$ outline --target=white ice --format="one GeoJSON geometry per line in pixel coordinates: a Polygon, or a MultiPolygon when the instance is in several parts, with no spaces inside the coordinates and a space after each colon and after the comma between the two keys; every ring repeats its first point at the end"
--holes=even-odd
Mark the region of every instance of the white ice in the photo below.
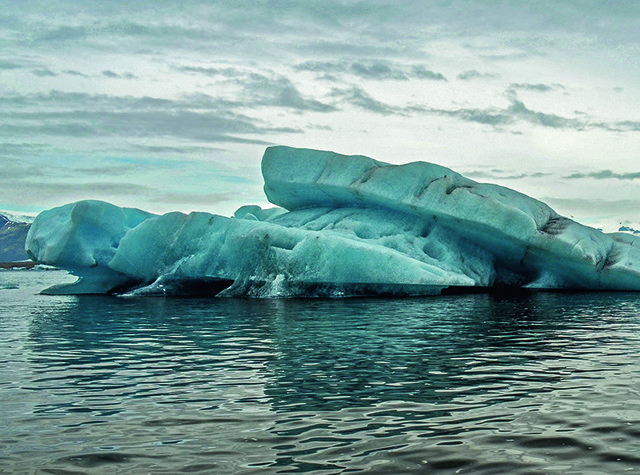
{"type": "Polygon", "coordinates": [[[390,294],[405,295],[437,294],[446,288],[465,286],[640,290],[640,239],[628,234],[606,234],[558,215],[546,204],[502,186],[478,183],[442,166],[421,162],[395,166],[361,156],[344,156],[337,153],[278,146],[266,149],[262,163],[267,199],[279,207],[266,210],[256,206],[242,206],[231,219],[207,213],[169,213],[161,216],[96,201],[81,201],[40,213],[32,226],[26,244],[29,255],[38,262],[66,268],[81,278],[78,283],[51,292],[80,293],[174,293],[207,292],[230,296],[282,296],[390,294]]]}

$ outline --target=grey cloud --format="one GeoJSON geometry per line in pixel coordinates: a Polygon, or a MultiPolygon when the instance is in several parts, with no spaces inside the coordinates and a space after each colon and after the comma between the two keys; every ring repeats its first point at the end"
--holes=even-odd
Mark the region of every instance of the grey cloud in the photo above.
{"type": "Polygon", "coordinates": [[[626,121],[620,121],[615,123],[610,126],[603,125],[602,128],[606,128],[612,131],[628,131],[635,132],[640,131],[640,121],[624,120],[626,121]]]}
{"type": "Polygon", "coordinates": [[[101,74],[105,77],[119,79],[135,79],[138,77],[137,76],[129,72],[120,74],[115,72],[111,70],[104,70],[101,74]]]}
{"type": "Polygon", "coordinates": [[[578,172],[562,177],[568,179],[581,179],[585,178],[602,179],[608,179],[629,180],[640,179],[640,172],[624,173],[616,173],[610,170],[600,170],[602,171],[590,172],[588,173],[578,172]]]}
{"type": "Polygon", "coordinates": [[[224,148],[209,146],[184,146],[150,145],[133,144],[133,145],[128,146],[128,149],[149,153],[156,155],[161,154],[177,155],[188,154],[197,154],[226,151],[224,148]]]}
{"type": "Polygon", "coordinates": [[[257,105],[283,107],[303,111],[329,112],[336,110],[332,105],[326,104],[312,98],[304,97],[290,80],[283,76],[275,77],[269,77],[257,74],[251,74],[248,78],[241,83],[245,90],[245,103],[257,105]]]}
{"type": "Polygon", "coordinates": [[[322,112],[334,111],[335,107],[332,106],[313,99],[304,98],[296,88],[292,85],[284,85],[275,98],[273,105],[278,105],[283,107],[287,107],[299,110],[315,111],[322,112]]]}
{"type": "Polygon", "coordinates": [[[569,118],[557,115],[537,111],[530,109],[520,100],[513,98],[510,105],[505,109],[471,109],[445,110],[427,109],[433,113],[454,117],[467,121],[481,123],[496,127],[512,125],[520,121],[539,126],[557,129],[569,129],[579,131],[594,129],[600,129],[619,132],[629,132],[640,131],[640,122],[630,121],[613,122],[609,123],[593,121],[587,119],[569,118]]]}
{"type": "Polygon", "coordinates": [[[241,97],[227,103],[231,107],[280,107],[292,109],[299,111],[328,112],[336,110],[334,106],[303,95],[289,78],[267,70],[264,74],[232,67],[200,66],[188,66],[182,65],[174,68],[180,71],[209,76],[218,76],[231,82],[242,89],[241,97]]]}
{"type": "Polygon", "coordinates": [[[554,85],[552,86],[544,84],[520,83],[515,83],[510,85],[510,89],[533,90],[531,91],[546,92],[551,91],[557,88],[564,88],[559,85],[554,85]]]}
{"type": "Polygon", "coordinates": [[[477,109],[468,108],[464,109],[449,110],[441,109],[426,109],[426,112],[460,119],[467,122],[471,122],[488,125],[495,127],[513,124],[514,120],[511,115],[504,111],[492,109],[477,109]]]}
{"type": "Polygon", "coordinates": [[[300,63],[294,66],[294,69],[301,71],[308,71],[317,73],[338,72],[345,72],[347,68],[344,63],[324,61],[305,61],[307,62],[300,63]]]}
{"type": "Polygon", "coordinates": [[[414,104],[399,106],[388,104],[375,99],[360,87],[354,86],[344,89],[334,88],[332,95],[340,103],[345,103],[375,113],[385,115],[413,115],[418,114],[442,116],[490,126],[498,130],[523,122],[539,126],[557,129],[569,129],[579,131],[594,129],[600,129],[619,132],[631,132],[640,131],[640,122],[633,121],[601,122],[580,118],[570,118],[529,109],[522,101],[517,99],[512,89],[509,92],[510,98],[510,105],[505,108],[463,108],[455,109],[435,108],[418,104],[414,104]]]}
{"type": "Polygon", "coordinates": [[[32,71],[33,74],[39,77],[53,77],[57,76],[57,74],[49,69],[45,68],[41,68],[43,69],[37,69],[32,71]]]}
{"type": "Polygon", "coordinates": [[[569,119],[553,114],[548,114],[531,110],[526,107],[523,102],[515,99],[506,111],[514,117],[521,120],[534,124],[552,128],[557,128],[561,129],[566,128],[571,128],[579,130],[583,130],[586,126],[584,122],[577,119],[569,119]]]}
{"type": "Polygon", "coordinates": [[[138,171],[139,171],[139,166],[132,164],[126,165],[116,165],[87,168],[74,168],[70,170],[69,177],[78,175],[91,176],[96,176],[100,177],[105,176],[121,176],[138,171]]]}
{"type": "Polygon", "coordinates": [[[482,79],[482,78],[489,79],[494,79],[498,77],[498,75],[490,73],[482,73],[476,70],[468,70],[463,72],[462,72],[457,75],[457,79],[461,80],[465,80],[482,79]]]}
{"type": "Polygon", "coordinates": [[[346,89],[334,89],[332,95],[340,100],[344,101],[349,104],[368,111],[379,114],[386,115],[398,114],[405,115],[402,109],[384,103],[375,99],[362,89],[356,86],[346,89]]]}
{"type": "Polygon", "coordinates": [[[332,131],[333,129],[332,127],[328,125],[318,124],[307,124],[306,127],[307,129],[320,130],[328,131],[332,131]]]}
{"type": "Polygon", "coordinates": [[[9,183],[0,189],[0,201],[14,201],[17,196],[22,196],[28,193],[25,199],[32,203],[41,203],[45,205],[59,204],[61,202],[83,199],[90,195],[93,199],[109,198],[115,195],[137,197],[148,194],[154,191],[152,188],[134,183],[116,182],[96,182],[72,183],[65,182],[31,182],[26,189],[22,183],[9,183]]]}
{"type": "Polygon", "coordinates": [[[14,156],[2,154],[0,156],[2,160],[2,174],[0,174],[0,190],[12,185],[21,187],[38,179],[46,176],[45,171],[34,163],[30,163],[25,160],[24,156],[14,156]]]}
{"type": "Polygon", "coordinates": [[[559,116],[532,111],[527,108],[521,101],[513,100],[511,106],[505,109],[481,109],[467,108],[453,109],[433,108],[421,105],[395,106],[381,102],[373,98],[361,88],[354,86],[348,89],[334,89],[332,95],[347,103],[372,112],[385,115],[394,114],[398,115],[421,114],[445,116],[462,120],[466,122],[472,122],[497,127],[511,125],[520,120],[539,125],[557,128],[564,128],[574,126],[578,128],[585,128],[581,122],[563,118],[559,116]]]}
{"type": "Polygon", "coordinates": [[[307,71],[324,74],[348,74],[366,79],[385,80],[391,79],[398,80],[407,80],[408,78],[402,70],[396,67],[392,68],[389,63],[380,61],[364,62],[332,61],[308,61],[297,65],[293,68],[300,71],[307,71]]]}
{"type": "Polygon", "coordinates": [[[401,71],[392,69],[389,65],[380,62],[369,64],[365,64],[358,62],[353,62],[348,71],[355,75],[363,78],[374,79],[384,79],[407,80],[407,76],[401,71]]]}
{"type": "Polygon", "coordinates": [[[35,143],[16,143],[0,142],[0,155],[7,156],[14,156],[23,157],[27,155],[37,153],[45,149],[43,145],[35,143]]]}
{"type": "Polygon", "coordinates": [[[376,61],[356,61],[352,62],[344,61],[308,61],[295,65],[294,69],[301,71],[309,71],[324,75],[322,77],[329,78],[336,74],[343,74],[355,76],[363,79],[380,80],[407,80],[412,77],[420,79],[439,80],[446,80],[446,78],[440,73],[429,70],[423,65],[406,66],[387,61],[376,61]]]}
{"type": "Polygon", "coordinates": [[[631,120],[608,122],[590,120],[587,118],[580,119],[576,118],[568,118],[557,115],[540,112],[529,109],[524,103],[516,98],[513,90],[509,90],[512,96],[511,103],[506,112],[515,119],[541,126],[559,129],[571,129],[579,131],[593,129],[599,129],[617,132],[633,132],[640,131],[640,122],[631,120]]]}
{"type": "MultiPolygon", "coordinates": [[[[219,45],[231,44],[240,40],[246,25],[239,24],[233,29],[229,29],[225,24],[220,22],[221,19],[215,19],[216,28],[202,26],[202,18],[198,18],[194,12],[198,9],[193,9],[193,13],[186,16],[197,20],[186,26],[181,22],[172,22],[166,20],[162,22],[149,22],[143,17],[133,21],[111,22],[102,26],[101,33],[120,38],[127,38],[134,41],[145,40],[152,44],[158,42],[164,43],[168,39],[173,42],[171,46],[180,49],[188,49],[197,44],[205,46],[214,42],[219,45]]],[[[185,15],[183,11],[180,15],[185,15]]]]}
{"type": "MultiPolygon", "coordinates": [[[[615,9],[602,2],[571,0],[560,2],[543,1],[532,5],[526,2],[497,3],[473,2],[397,2],[345,1],[331,0],[296,2],[285,1],[228,3],[184,1],[179,5],[166,2],[101,2],[88,4],[71,0],[67,2],[56,2],[54,8],[47,2],[30,2],[31,9],[40,12],[55,8],[57,21],[71,23],[75,15],[90,16],[96,20],[89,29],[79,26],[60,26],[39,35],[44,39],[64,40],[83,38],[98,34],[133,40],[143,39],[150,43],[176,40],[171,47],[189,49],[195,44],[205,47],[213,41],[232,48],[251,48],[248,44],[240,45],[243,39],[264,39],[269,33],[269,39],[299,50],[344,55],[352,54],[376,56],[400,54],[408,49],[423,46],[425,35],[433,36],[434,29],[446,25],[443,35],[476,38],[482,34],[499,31],[522,38],[520,48],[527,51],[536,47],[530,38],[545,38],[547,32],[579,33],[612,42],[634,43],[640,40],[638,24],[640,9],[633,1],[618,2],[615,9]],[[349,41],[348,32],[358,36],[358,41],[349,41]],[[273,32],[279,32],[282,39],[275,38],[273,32]],[[213,23],[214,28],[201,26],[213,23]],[[301,40],[291,42],[292,37],[301,40]]],[[[19,3],[6,9],[17,16],[24,16],[19,3]]],[[[253,46],[258,55],[262,48],[253,46]]]]}
{"type": "Polygon", "coordinates": [[[443,74],[426,69],[423,65],[412,66],[412,74],[416,77],[422,79],[437,80],[441,80],[446,81],[447,79],[443,74]]]}
{"type": "Polygon", "coordinates": [[[10,137],[16,135],[25,135],[34,134],[50,136],[64,136],[78,138],[85,138],[98,136],[100,130],[87,123],[83,123],[77,119],[69,119],[69,122],[59,122],[63,116],[62,114],[54,115],[49,114],[47,118],[38,114],[23,114],[20,118],[26,120],[27,124],[20,124],[14,123],[4,125],[2,130],[0,136],[4,135],[10,137]],[[52,118],[52,122],[45,122],[35,123],[33,122],[45,121],[52,118]]]}
{"type": "Polygon", "coordinates": [[[553,175],[551,173],[537,172],[533,173],[528,173],[506,176],[502,178],[507,179],[512,179],[531,178],[542,178],[553,175]]]}
{"type": "Polygon", "coordinates": [[[152,194],[154,201],[158,201],[166,203],[174,203],[179,205],[192,204],[204,204],[211,205],[232,200],[237,193],[189,193],[167,192],[156,192],[152,194]]]}
{"type": "Polygon", "coordinates": [[[5,125],[0,135],[25,135],[34,134],[61,137],[90,138],[115,137],[142,138],[169,137],[216,142],[229,142],[255,144],[266,144],[265,140],[246,138],[240,135],[260,135],[266,132],[296,133],[300,130],[289,128],[261,127],[247,118],[239,116],[222,116],[216,113],[203,113],[184,111],[113,111],[105,112],[76,110],[69,112],[29,113],[13,114],[14,123],[5,125]]]}
{"type": "Polygon", "coordinates": [[[77,70],[63,70],[62,73],[67,74],[72,76],[85,77],[85,78],[89,76],[77,70]]]}
{"type": "Polygon", "coordinates": [[[243,135],[263,136],[268,133],[300,133],[299,129],[271,126],[248,116],[232,112],[226,103],[204,95],[186,96],[180,100],[170,100],[147,97],[138,98],[55,92],[47,94],[33,94],[21,96],[11,96],[3,98],[4,108],[0,102],[1,120],[0,135],[10,138],[22,136],[48,136],[85,138],[113,136],[135,138],[150,137],[170,137],[213,142],[228,142],[262,144],[268,143],[263,139],[248,138],[243,135]]]}
{"type": "Polygon", "coordinates": [[[36,36],[36,40],[45,42],[58,41],[69,41],[83,39],[87,37],[87,31],[85,27],[79,26],[64,26],[46,30],[36,36]]]}
{"type": "Polygon", "coordinates": [[[477,170],[466,172],[463,174],[469,177],[483,179],[512,180],[516,180],[528,178],[542,178],[552,175],[548,173],[541,172],[510,174],[506,171],[495,169],[490,171],[477,170]]]}
{"type": "Polygon", "coordinates": [[[13,61],[0,60],[0,70],[6,70],[19,69],[23,67],[25,67],[21,64],[17,63],[13,61]]]}
{"type": "Polygon", "coordinates": [[[175,68],[179,71],[191,73],[195,73],[210,76],[224,75],[227,76],[231,74],[228,73],[232,73],[231,75],[237,75],[241,74],[239,70],[232,68],[205,67],[199,66],[180,66],[175,68]]]}

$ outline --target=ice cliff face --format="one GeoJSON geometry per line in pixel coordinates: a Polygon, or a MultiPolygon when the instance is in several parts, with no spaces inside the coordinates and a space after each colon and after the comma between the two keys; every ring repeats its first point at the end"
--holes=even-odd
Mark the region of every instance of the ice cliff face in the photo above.
{"type": "Polygon", "coordinates": [[[118,208],[103,202],[83,201],[44,212],[36,218],[26,241],[27,252],[35,261],[67,268],[80,277],[79,282],[50,292],[81,293],[89,292],[178,293],[206,293],[233,296],[330,296],[379,294],[412,295],[439,294],[443,289],[464,286],[640,290],[640,239],[620,232],[608,235],[560,216],[542,202],[501,186],[477,183],[441,166],[422,162],[394,166],[361,156],[345,156],[330,152],[282,147],[267,148],[262,163],[266,196],[279,208],[264,210],[256,206],[242,206],[231,219],[206,213],[152,215],[139,210],[118,208]]]}

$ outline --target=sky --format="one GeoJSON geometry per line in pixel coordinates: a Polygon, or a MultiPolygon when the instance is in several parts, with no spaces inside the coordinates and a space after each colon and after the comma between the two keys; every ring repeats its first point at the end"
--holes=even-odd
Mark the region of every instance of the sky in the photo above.
{"type": "Polygon", "coordinates": [[[81,199],[98,199],[157,212],[198,210],[228,215],[244,203],[266,205],[259,163],[266,146],[277,144],[365,155],[394,164],[425,161],[447,166],[475,180],[500,184],[545,201],[560,213],[590,225],[610,228],[623,224],[640,226],[640,4],[636,0],[439,1],[313,0],[295,1],[19,1],[0,0],[0,210],[31,213],[81,199]]]}

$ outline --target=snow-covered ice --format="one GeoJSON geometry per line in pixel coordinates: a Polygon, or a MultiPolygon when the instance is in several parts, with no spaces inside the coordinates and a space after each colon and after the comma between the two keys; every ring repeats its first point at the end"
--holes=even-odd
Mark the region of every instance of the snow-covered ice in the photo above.
{"type": "Polygon", "coordinates": [[[277,146],[266,149],[262,163],[266,197],[277,207],[266,210],[254,205],[242,206],[231,218],[200,212],[188,214],[173,212],[161,216],[97,201],[81,201],[43,212],[35,219],[26,241],[27,253],[38,262],[65,268],[81,278],[76,284],[48,291],[60,293],[127,293],[131,294],[204,293],[232,296],[259,296],[428,295],[459,287],[506,287],[640,290],[640,238],[624,233],[606,234],[559,215],[544,203],[502,186],[478,183],[444,167],[422,162],[394,166],[362,156],[346,156],[331,152],[277,146]]]}

